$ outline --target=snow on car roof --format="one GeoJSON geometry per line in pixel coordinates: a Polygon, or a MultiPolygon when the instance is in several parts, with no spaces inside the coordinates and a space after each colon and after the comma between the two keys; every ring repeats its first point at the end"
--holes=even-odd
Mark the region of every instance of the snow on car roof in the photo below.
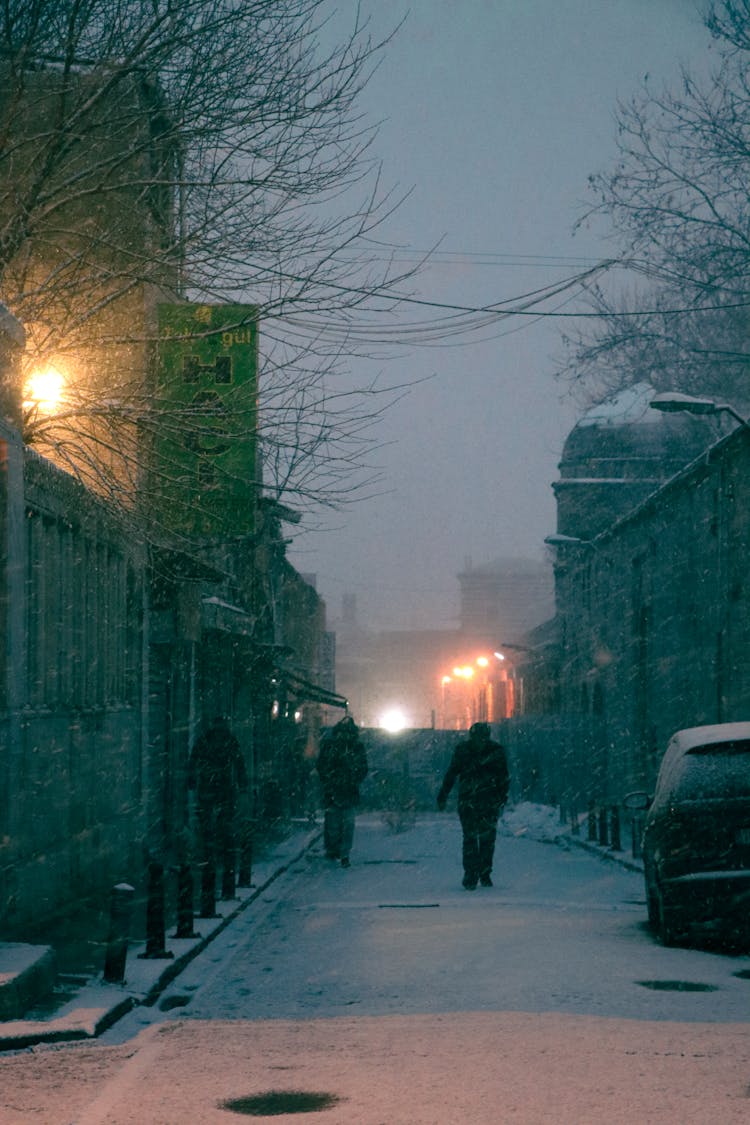
{"type": "Polygon", "coordinates": [[[682,752],[688,752],[692,747],[735,740],[750,739],[750,721],[745,722],[732,722],[687,728],[676,732],[673,736],[671,741],[677,745],[682,752]]]}

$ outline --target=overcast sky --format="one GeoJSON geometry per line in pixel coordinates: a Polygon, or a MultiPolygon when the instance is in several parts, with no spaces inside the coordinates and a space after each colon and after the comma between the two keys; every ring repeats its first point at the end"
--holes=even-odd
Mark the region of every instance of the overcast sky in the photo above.
{"type": "MultiPolygon", "coordinates": [[[[653,86],[676,77],[680,63],[706,60],[711,42],[700,22],[698,0],[410,0],[406,21],[385,56],[367,91],[367,111],[382,122],[376,144],[386,180],[413,192],[387,226],[393,245],[419,252],[439,244],[439,251],[417,281],[420,296],[433,300],[485,305],[554,283],[613,251],[602,228],[571,233],[586,198],[588,174],[610,166],[614,153],[613,111],[617,100],[636,92],[646,76],[653,86]]],[[[355,593],[360,621],[375,628],[448,628],[457,624],[458,574],[470,558],[476,567],[501,556],[542,558],[544,536],[556,530],[552,488],[564,439],[580,411],[553,376],[564,321],[526,319],[497,325],[492,339],[404,351],[381,366],[389,383],[425,377],[380,423],[378,463],[384,471],[383,493],[326,520],[325,529],[298,537],[290,557],[300,571],[314,574],[334,625],[345,593],[355,593]]],[[[398,0],[363,0],[379,29],[407,10],[398,0]]]]}

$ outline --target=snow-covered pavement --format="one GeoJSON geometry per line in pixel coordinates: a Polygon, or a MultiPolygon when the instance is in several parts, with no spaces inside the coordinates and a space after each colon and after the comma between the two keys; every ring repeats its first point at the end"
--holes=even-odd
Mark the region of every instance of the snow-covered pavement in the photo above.
{"type": "Polygon", "coordinates": [[[427,1016],[355,1017],[305,1021],[178,1022],[153,1026],[134,1043],[117,1047],[71,1046],[0,1060],[0,1122],[5,1125],[226,1125],[248,1118],[221,1107],[223,1102],[271,1092],[328,1094],[339,1101],[320,1113],[274,1117],[280,1122],[315,1121],[323,1125],[603,1125],[744,1125],[749,1117],[750,1031],[747,1025],[654,1023],[557,1014],[469,1012],[427,1016]]]}
{"type": "MultiPolygon", "coordinates": [[[[277,881],[174,981],[155,1008],[134,1010],[95,1045],[48,1047],[0,1059],[0,1125],[122,1125],[217,1125],[245,1115],[249,1104],[240,1100],[232,1111],[221,1103],[267,1092],[329,1095],[330,1102],[315,1119],[335,1125],[453,1125],[516,1122],[526,1125],[586,1125],[590,1122],[729,1123],[750,1120],[750,984],[747,958],[657,946],[646,929],[641,877],[585,852],[531,839],[546,832],[511,813],[498,842],[495,887],[466,893],[460,886],[460,832],[454,815],[424,817],[408,831],[394,834],[376,817],[359,819],[350,871],[327,862],[316,848],[277,881]]],[[[290,1112],[279,1120],[310,1119],[290,1112]]]]}
{"type": "MultiPolygon", "coordinates": [[[[646,928],[643,877],[577,849],[544,843],[543,824],[518,826],[518,813],[507,818],[497,844],[494,887],[468,892],[461,887],[460,830],[456,815],[423,816],[411,830],[393,834],[378,817],[360,817],[349,871],[324,859],[320,844],[266,891],[253,910],[243,915],[174,984],[164,1001],[185,1004],[180,1014],[197,1018],[301,1018],[487,1010],[587,1014],[655,1020],[740,1021],[750,1017],[750,981],[736,976],[750,961],[691,949],[667,949],[657,944],[646,928]],[[682,983],[682,988],[661,987],[670,982],[682,983]]],[[[113,1042],[155,1018],[173,1017],[174,1010],[137,1009],[106,1035],[113,1042]]]]}

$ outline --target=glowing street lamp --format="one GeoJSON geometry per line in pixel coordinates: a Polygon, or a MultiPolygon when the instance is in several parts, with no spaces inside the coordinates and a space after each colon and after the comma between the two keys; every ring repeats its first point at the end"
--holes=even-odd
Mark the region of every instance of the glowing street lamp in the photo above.
{"type": "Polygon", "coordinates": [[[54,366],[49,366],[43,369],[38,369],[31,372],[26,381],[24,388],[24,394],[23,409],[28,412],[36,410],[45,413],[53,414],[60,408],[64,395],[66,380],[62,373],[54,366]]]}
{"type": "Polygon", "coordinates": [[[398,708],[391,708],[382,715],[379,722],[380,727],[390,733],[397,733],[405,729],[408,725],[408,720],[403,711],[398,708]]]}

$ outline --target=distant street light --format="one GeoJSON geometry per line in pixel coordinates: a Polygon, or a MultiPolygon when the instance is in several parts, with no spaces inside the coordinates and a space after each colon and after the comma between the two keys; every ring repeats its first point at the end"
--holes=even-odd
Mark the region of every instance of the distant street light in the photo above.
{"type": "Polygon", "coordinates": [[[385,730],[390,733],[396,734],[403,730],[409,725],[409,721],[403,711],[399,708],[391,708],[382,715],[379,721],[380,728],[385,730]]]}
{"type": "Polygon", "coordinates": [[[749,426],[748,420],[741,415],[735,408],[728,403],[721,403],[709,398],[699,398],[678,392],[666,392],[655,395],[650,402],[650,407],[661,412],[685,412],[698,415],[714,415],[721,412],[726,412],[733,416],[742,426],[749,426]]]}

